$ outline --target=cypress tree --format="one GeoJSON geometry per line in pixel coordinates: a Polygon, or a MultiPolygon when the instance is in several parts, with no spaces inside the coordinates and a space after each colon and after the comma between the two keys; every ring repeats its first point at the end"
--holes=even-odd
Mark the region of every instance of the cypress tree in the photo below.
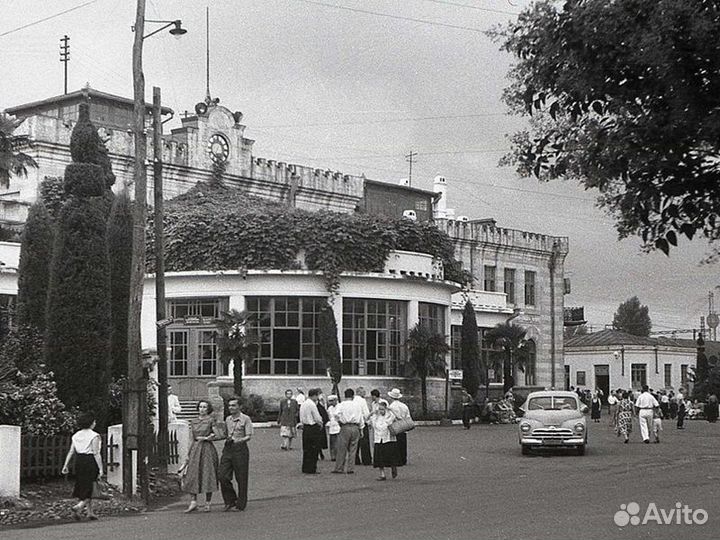
{"type": "Polygon", "coordinates": [[[130,299],[130,285],[132,242],[132,215],[131,202],[127,193],[123,191],[115,199],[108,223],[108,240],[109,252],[113,254],[110,260],[111,299],[112,325],[110,349],[111,353],[111,373],[114,380],[127,375],[128,329],[128,307],[130,299]]]}
{"type": "Polygon", "coordinates": [[[30,208],[22,236],[18,275],[17,322],[19,327],[32,327],[43,336],[45,331],[47,295],[54,236],[54,223],[43,202],[39,200],[30,208]]]}
{"type": "Polygon", "coordinates": [[[93,411],[102,424],[108,402],[109,356],[111,324],[110,301],[110,274],[107,239],[106,206],[106,178],[102,167],[97,164],[98,142],[97,133],[89,120],[88,106],[83,103],[71,140],[72,163],[66,167],[64,181],[68,199],[61,210],[52,259],[47,314],[46,362],[55,374],[59,396],[67,406],[93,411]]]}
{"type": "Polygon", "coordinates": [[[462,384],[469,394],[475,397],[480,384],[480,353],[478,343],[478,330],[475,312],[472,303],[468,300],[465,305],[463,315],[461,333],[461,359],[463,370],[463,379],[462,384]]]}
{"type": "Polygon", "coordinates": [[[339,395],[338,385],[342,377],[342,367],[339,347],[337,337],[337,326],[334,312],[331,305],[326,305],[320,312],[318,321],[320,354],[329,369],[329,373],[333,384],[332,389],[332,394],[339,395]]]}

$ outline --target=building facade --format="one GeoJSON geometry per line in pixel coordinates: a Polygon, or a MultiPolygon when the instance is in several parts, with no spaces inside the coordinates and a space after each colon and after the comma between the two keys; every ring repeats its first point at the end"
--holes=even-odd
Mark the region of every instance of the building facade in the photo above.
{"type": "MultiPolygon", "coordinates": [[[[243,115],[211,102],[196,106],[196,114],[180,117],[180,126],[162,136],[163,182],[166,199],[184,193],[198,182],[209,180],[219,164],[223,166],[223,183],[246,193],[303,209],[369,214],[432,221],[454,241],[456,257],[473,277],[473,290],[460,292],[457,285],[437,282],[437,270],[427,256],[392,254],[382,276],[344,276],[336,308],[344,370],[348,381],[387,377],[402,388],[416,384],[409,379],[401,383],[391,354],[403,356],[405,333],[416,322],[427,323],[446,335],[454,352],[448,355],[447,366],[459,368],[460,328],[464,303],[469,299],[475,307],[481,339],[489,329],[510,319],[526,328],[531,361],[527,372],[515,377],[520,386],[562,386],[562,359],[563,267],[568,248],[568,239],[498,227],[493,219],[472,220],[447,208],[451,187],[444,177],[436,177],[433,192],[412,188],[402,181],[396,184],[254,156],[253,141],[244,136],[243,115]],[[384,326],[392,320],[403,320],[398,331],[384,326]]],[[[245,280],[222,273],[168,274],[168,312],[175,322],[169,328],[169,373],[180,396],[192,400],[223,375],[212,340],[216,327],[214,320],[222,310],[241,306],[271,319],[262,331],[267,338],[256,364],[247,372],[249,388],[265,392],[302,385],[325,375],[317,373],[316,359],[307,356],[316,344],[308,338],[314,330],[298,323],[302,313],[314,318],[318,299],[327,295],[318,278],[309,274],[250,272],[245,280]]],[[[61,177],[70,159],[69,142],[80,102],[90,101],[91,116],[109,150],[118,189],[132,182],[133,144],[129,116],[130,100],[87,89],[6,110],[24,120],[15,132],[15,146],[35,159],[40,167],[29,170],[29,178],[12,178],[8,188],[0,191],[0,222],[21,225],[44,177],[61,177]]],[[[144,291],[143,348],[155,349],[153,283],[150,275],[144,291]]],[[[152,168],[148,166],[148,201],[152,201],[152,168]]],[[[445,394],[445,379],[438,379],[436,397],[445,394]]],[[[491,373],[493,384],[502,384],[502,373],[491,373]]],[[[148,156],[153,153],[150,123],[148,127],[148,156]]],[[[162,115],[169,118],[175,113],[164,107],[162,115]]],[[[483,355],[490,353],[483,339],[483,355]]]]}

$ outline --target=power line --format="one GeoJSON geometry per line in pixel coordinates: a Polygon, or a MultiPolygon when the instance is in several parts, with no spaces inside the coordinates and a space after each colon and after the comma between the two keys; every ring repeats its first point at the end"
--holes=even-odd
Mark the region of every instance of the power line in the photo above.
{"type": "Polygon", "coordinates": [[[393,119],[357,121],[324,122],[314,123],[292,124],[264,125],[254,126],[257,128],[271,129],[301,127],[326,127],[350,125],[363,125],[382,124],[400,122],[431,121],[438,120],[448,120],[467,119],[498,116],[507,116],[506,113],[477,113],[475,114],[451,115],[416,117],[393,119]]]}
{"type": "Polygon", "coordinates": [[[424,1],[452,6],[460,7],[493,13],[514,15],[516,16],[520,14],[517,12],[507,11],[488,8],[453,2],[442,0],[424,0],[424,1]]]}
{"type": "Polygon", "coordinates": [[[0,37],[2,37],[21,30],[41,23],[47,21],[65,14],[79,9],[89,5],[97,2],[99,0],[92,0],[49,16],[35,21],[10,30],[0,33],[0,37]]]}
{"type": "Polygon", "coordinates": [[[442,27],[464,30],[480,33],[484,33],[485,30],[477,28],[438,22],[396,15],[349,7],[330,4],[313,0],[297,0],[297,1],[309,4],[360,13],[407,21],[442,27]]]}

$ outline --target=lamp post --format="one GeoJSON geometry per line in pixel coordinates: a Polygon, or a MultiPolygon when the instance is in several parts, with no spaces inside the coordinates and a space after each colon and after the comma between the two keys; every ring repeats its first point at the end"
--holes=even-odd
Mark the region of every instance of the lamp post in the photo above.
{"type": "MultiPolygon", "coordinates": [[[[142,68],[143,40],[166,28],[172,27],[171,34],[178,36],[186,32],[181,26],[180,21],[146,21],[165,25],[157,30],[145,35],[145,0],[137,0],[136,21],[132,29],[135,33],[133,45],[132,60],[134,100],[134,117],[133,128],[135,157],[134,164],[134,190],[132,252],[130,287],[130,297],[128,316],[128,385],[124,408],[123,451],[123,489],[126,495],[130,496],[134,495],[132,487],[134,475],[132,464],[132,453],[135,449],[138,454],[137,462],[140,475],[143,498],[148,496],[148,484],[145,463],[147,452],[145,432],[145,417],[146,385],[143,375],[143,368],[141,354],[141,317],[143,286],[145,271],[145,236],[147,189],[147,173],[146,169],[147,145],[145,130],[145,116],[146,112],[144,75],[142,68]]],[[[165,397],[165,427],[167,431],[167,397],[165,397]]]]}

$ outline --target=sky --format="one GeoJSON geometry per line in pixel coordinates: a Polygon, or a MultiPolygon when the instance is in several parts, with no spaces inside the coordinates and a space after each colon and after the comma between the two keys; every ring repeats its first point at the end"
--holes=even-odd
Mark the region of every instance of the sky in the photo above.
{"type": "MultiPolygon", "coordinates": [[[[708,313],[708,293],[720,285],[719,266],[699,264],[710,249],[701,239],[684,243],[668,257],[661,253],[643,253],[639,239],[618,240],[613,220],[594,205],[597,194],[569,181],[540,182],[531,178],[519,178],[512,168],[497,165],[510,148],[508,136],[525,125],[525,119],[509,115],[501,97],[513,59],[483,32],[513,20],[529,2],[522,0],[147,0],[146,19],[181,20],[188,33],[179,39],[163,32],[144,41],[144,69],[148,99],[153,85],[162,88],[163,103],[180,114],[204,99],[206,87],[206,5],[210,5],[210,93],[230,109],[244,112],[245,136],[255,140],[254,155],[393,182],[408,177],[407,153],[416,152],[411,185],[431,191],[433,178],[440,173],[448,180],[448,207],[471,218],[494,218],[501,227],[569,237],[570,252],[565,262],[565,274],[572,280],[572,293],[565,297],[565,306],[583,306],[590,325],[597,331],[610,323],[617,306],[632,295],[648,306],[655,331],[699,328],[699,318],[708,313]]],[[[0,109],[63,93],[63,68],[59,60],[60,37],[70,36],[69,91],[89,85],[96,89],[132,98],[131,55],[136,2],[129,0],[3,0],[0,27],[0,109]]],[[[161,25],[148,24],[146,33],[161,25]]]]}

